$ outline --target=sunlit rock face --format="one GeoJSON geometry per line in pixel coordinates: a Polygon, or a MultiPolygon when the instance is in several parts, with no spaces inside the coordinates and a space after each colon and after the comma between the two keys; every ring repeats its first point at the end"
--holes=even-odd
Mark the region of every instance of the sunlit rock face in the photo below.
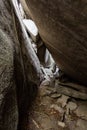
{"type": "Polygon", "coordinates": [[[47,47],[52,54],[54,58],[60,69],[62,69],[65,73],[81,83],[87,85],[87,72],[86,74],[87,68],[87,24],[87,11],[86,13],[87,8],[87,4],[86,0],[79,0],[75,1],[69,0],[37,0],[26,0],[29,10],[31,16],[35,22],[39,30],[39,32],[47,47]]]}

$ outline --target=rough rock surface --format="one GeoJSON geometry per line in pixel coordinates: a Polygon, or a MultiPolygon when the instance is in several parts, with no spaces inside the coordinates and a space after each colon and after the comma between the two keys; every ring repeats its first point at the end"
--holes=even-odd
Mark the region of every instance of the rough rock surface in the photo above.
{"type": "Polygon", "coordinates": [[[87,60],[86,62],[87,56],[87,32],[87,10],[86,12],[87,6],[87,1],[85,0],[80,0],[76,1],[70,0],[63,1],[65,0],[47,0],[49,1],[43,0],[38,0],[38,2],[35,0],[25,0],[29,9],[30,12],[29,12],[32,18],[35,22],[39,30],[40,35],[41,37],[45,43],[46,47],[48,48],[52,55],[55,60],[56,63],[59,67],[62,70],[68,75],[77,81],[83,84],[87,85],[87,72],[86,74],[87,66],[87,60]]]}
{"type": "Polygon", "coordinates": [[[87,128],[87,101],[85,101],[77,100],[68,96],[64,95],[58,94],[54,88],[48,85],[46,85],[46,86],[42,84],[39,89],[38,95],[35,102],[33,103],[31,112],[29,112],[29,121],[27,126],[27,130],[86,130],[87,128]],[[53,95],[56,94],[55,97],[55,99],[53,95]]]}
{"type": "Polygon", "coordinates": [[[18,130],[16,129],[24,130],[23,125],[25,122],[26,119],[27,107],[28,109],[32,100],[36,94],[37,89],[36,78],[37,77],[36,72],[33,67],[29,60],[27,58],[25,50],[23,50],[24,48],[21,49],[19,41],[25,42],[19,39],[18,33],[19,33],[19,34],[21,38],[20,31],[21,33],[21,29],[18,23],[17,18],[15,15],[9,0],[8,1],[4,0],[0,0],[0,130],[18,130]],[[14,25],[15,21],[15,19],[18,26],[18,32],[17,34],[16,26],[14,25]],[[27,81],[26,79],[27,76],[27,81]],[[25,75],[26,73],[26,77],[25,75]]]}
{"type": "MultiPolygon", "coordinates": [[[[87,101],[82,101],[71,98],[71,96],[76,97],[82,96],[83,99],[87,99],[85,88],[84,87],[85,94],[83,91],[83,86],[79,89],[82,91],[77,90],[72,92],[73,89],[72,84],[64,84],[60,85],[59,89],[55,89],[59,86],[53,87],[51,87],[49,82],[48,85],[44,85],[44,84],[40,86],[38,94],[36,100],[32,105],[32,107],[31,112],[29,108],[29,119],[27,123],[28,124],[25,124],[26,120],[27,111],[30,105],[31,99],[33,99],[29,97],[35,97],[37,92],[36,87],[36,73],[32,66],[28,60],[26,55],[20,56],[21,55],[19,49],[18,51],[17,41],[15,42],[15,36],[13,32],[14,31],[12,21],[10,6],[6,0],[1,0],[0,3],[0,56],[0,130],[17,130],[18,118],[18,113],[19,115],[19,125],[18,130],[28,130],[71,130],[75,129],[76,130],[86,130],[87,126],[87,101]],[[16,50],[16,55],[15,64],[17,89],[17,96],[16,93],[16,88],[14,80],[14,75],[13,70],[14,72],[13,61],[13,41],[15,44],[16,50]],[[64,90],[64,89],[67,86],[66,94],[65,91],[62,92],[64,93],[57,92],[60,90],[64,90]],[[24,64],[24,68],[23,69],[21,63],[25,63],[24,64]],[[25,71],[24,73],[22,72],[25,67],[25,71]],[[22,75],[26,73],[26,78],[25,75],[22,75]],[[68,89],[71,87],[72,89],[68,89]],[[79,91],[79,93],[76,92],[79,91]],[[27,76],[27,81],[26,79],[27,76]],[[74,94],[72,93],[75,92],[74,94]],[[21,61],[22,58],[22,62],[21,61]],[[61,88],[62,85],[62,89],[61,88]]],[[[25,50],[22,50],[23,54],[25,54],[25,50]]],[[[19,29],[18,32],[20,32],[19,29]]]]}
{"type": "Polygon", "coordinates": [[[11,42],[12,42],[5,32],[3,32],[0,28],[0,130],[15,130],[17,129],[18,119],[18,112],[17,103],[16,86],[14,81],[13,70],[14,72],[13,68],[14,70],[13,63],[13,48],[11,42]]]}
{"type": "Polygon", "coordinates": [[[18,109],[17,102],[16,87],[14,79],[14,51],[13,44],[15,43],[13,27],[12,24],[12,20],[11,7],[9,3],[9,1],[1,0],[0,1],[0,130],[17,130],[18,120],[18,109]]]}

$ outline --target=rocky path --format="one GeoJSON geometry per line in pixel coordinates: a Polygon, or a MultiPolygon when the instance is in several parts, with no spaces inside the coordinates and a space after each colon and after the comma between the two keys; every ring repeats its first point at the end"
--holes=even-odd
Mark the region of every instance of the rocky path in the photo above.
{"type": "Polygon", "coordinates": [[[49,87],[51,86],[42,84],[39,89],[38,95],[35,102],[33,103],[31,112],[29,114],[28,130],[87,130],[87,101],[77,100],[68,96],[62,94],[58,94],[54,87],[49,87]]]}

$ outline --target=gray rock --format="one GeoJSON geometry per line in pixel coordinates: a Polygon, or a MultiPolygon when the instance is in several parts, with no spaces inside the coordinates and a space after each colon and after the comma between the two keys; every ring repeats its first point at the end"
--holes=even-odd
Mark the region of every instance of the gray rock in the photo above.
{"type": "Polygon", "coordinates": [[[77,108],[77,104],[73,102],[69,102],[66,107],[68,107],[66,108],[71,110],[71,111],[76,109],[77,108]]]}
{"type": "Polygon", "coordinates": [[[49,68],[52,72],[55,72],[56,68],[56,65],[54,60],[51,54],[48,50],[49,49],[46,49],[45,56],[45,67],[49,68]]]}
{"type": "Polygon", "coordinates": [[[53,109],[54,109],[60,113],[63,114],[64,110],[59,106],[57,104],[53,104],[49,107],[53,109]]]}
{"type": "Polygon", "coordinates": [[[58,83],[58,80],[55,84],[57,91],[57,92],[71,97],[84,100],[87,100],[87,94],[83,92],[78,91],[74,89],[67,86],[62,85],[58,83]]]}
{"type": "Polygon", "coordinates": [[[78,119],[75,130],[87,130],[87,121],[80,119],[78,119]]]}
{"type": "Polygon", "coordinates": [[[11,39],[7,36],[5,32],[0,29],[0,130],[17,130],[18,120],[18,114],[17,101],[16,90],[16,86],[14,81],[13,70],[14,72],[13,67],[14,69],[13,64],[13,50],[12,43],[11,39]]]}
{"type": "Polygon", "coordinates": [[[50,96],[55,99],[61,97],[61,94],[55,93],[50,96]]]}
{"type": "Polygon", "coordinates": [[[40,96],[44,97],[42,96],[47,96],[51,94],[53,92],[50,90],[48,90],[46,86],[41,86],[40,91],[39,89],[40,93],[40,96]]]}
{"type": "Polygon", "coordinates": [[[19,4],[19,8],[22,18],[26,17],[25,16],[25,14],[22,6],[20,2],[19,4]]]}
{"type": "Polygon", "coordinates": [[[87,10],[86,4],[86,0],[82,1],[80,0],[76,1],[70,0],[67,1],[63,0],[49,0],[48,2],[43,0],[39,0],[38,2],[35,0],[26,0],[27,5],[30,11],[30,16],[31,14],[32,19],[34,19],[39,29],[40,35],[51,53],[59,67],[62,70],[68,75],[72,78],[81,83],[87,85],[87,49],[86,51],[87,45],[86,47],[87,43],[86,38],[87,34],[86,30],[87,25],[83,23],[85,22],[83,21],[87,22],[86,15],[87,17],[87,13],[86,8],[87,10]],[[82,43],[83,45],[85,47],[82,47],[82,43]],[[76,26],[77,24],[78,22],[78,26],[76,26]]]}
{"type": "Polygon", "coordinates": [[[33,23],[35,22],[30,19],[23,19],[23,22],[30,35],[34,42],[36,42],[37,41],[39,36],[38,29],[35,23],[33,23]]]}
{"type": "Polygon", "coordinates": [[[83,119],[87,120],[87,102],[80,102],[78,106],[78,107],[74,112],[77,116],[83,119]]]}
{"type": "Polygon", "coordinates": [[[51,103],[51,98],[48,96],[41,98],[41,102],[42,100],[41,105],[47,106],[48,104],[48,107],[51,103]]]}
{"type": "Polygon", "coordinates": [[[46,79],[46,80],[43,81],[40,86],[49,86],[50,85],[50,81],[46,79]]]}
{"type": "MultiPolygon", "coordinates": [[[[51,129],[55,129],[55,127],[57,127],[57,125],[54,118],[54,120],[49,118],[49,116],[46,114],[45,113],[40,113],[40,115],[38,113],[37,116],[38,116],[38,118],[36,116],[35,119],[34,119],[36,123],[34,123],[34,125],[35,127],[33,127],[35,130],[51,130],[51,129]],[[36,125],[36,123],[39,125],[36,125]],[[37,129],[37,126],[38,126],[38,129],[37,129]]],[[[31,125],[31,124],[30,125],[31,125]]],[[[32,128],[32,127],[31,127],[32,128]]]]}
{"type": "Polygon", "coordinates": [[[47,75],[53,77],[53,73],[52,73],[51,69],[49,69],[45,68],[45,73],[46,71],[47,75]]]}
{"type": "Polygon", "coordinates": [[[65,107],[67,103],[67,102],[70,97],[63,95],[62,94],[62,98],[61,96],[57,101],[57,103],[62,105],[62,107],[65,107]]]}
{"type": "Polygon", "coordinates": [[[58,121],[58,124],[59,126],[64,128],[65,127],[65,123],[63,122],[58,121]]]}
{"type": "Polygon", "coordinates": [[[56,93],[56,92],[55,88],[53,88],[48,85],[45,86],[43,83],[40,85],[40,91],[39,89],[40,93],[39,91],[41,97],[42,96],[51,96],[51,95],[56,93]]]}

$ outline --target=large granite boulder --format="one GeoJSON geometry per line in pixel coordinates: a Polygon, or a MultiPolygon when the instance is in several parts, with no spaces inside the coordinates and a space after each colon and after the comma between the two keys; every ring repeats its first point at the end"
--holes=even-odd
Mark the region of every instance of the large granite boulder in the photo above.
{"type": "Polygon", "coordinates": [[[16,86],[14,81],[13,70],[14,72],[13,68],[14,70],[13,63],[13,48],[11,42],[12,42],[5,32],[3,32],[0,28],[0,130],[17,130],[18,118],[18,112],[17,103],[16,86]]]}
{"type": "Polygon", "coordinates": [[[0,1],[0,130],[17,130],[18,120],[18,110],[17,101],[16,88],[14,76],[14,49],[13,45],[15,40],[12,38],[14,37],[14,33],[12,25],[12,20],[11,7],[9,1],[1,0],[0,1]]]}
{"type": "Polygon", "coordinates": [[[0,0],[0,130],[18,130],[16,129],[24,130],[24,125],[26,126],[25,121],[26,123],[27,117],[27,110],[30,106],[32,101],[36,95],[37,91],[37,83],[38,85],[40,81],[35,70],[30,61],[27,57],[26,55],[26,51],[24,47],[24,38],[22,41],[23,35],[22,37],[21,30],[22,30],[17,17],[14,10],[12,6],[11,0],[5,1],[7,0],[0,0]]]}
{"type": "Polygon", "coordinates": [[[79,0],[75,1],[69,0],[37,0],[26,0],[27,5],[29,8],[29,12],[31,16],[34,20],[39,30],[39,32],[47,47],[52,54],[54,58],[60,69],[64,71],[69,76],[83,84],[87,85],[87,72],[86,74],[87,68],[87,43],[87,4],[86,0],[79,0]]]}

